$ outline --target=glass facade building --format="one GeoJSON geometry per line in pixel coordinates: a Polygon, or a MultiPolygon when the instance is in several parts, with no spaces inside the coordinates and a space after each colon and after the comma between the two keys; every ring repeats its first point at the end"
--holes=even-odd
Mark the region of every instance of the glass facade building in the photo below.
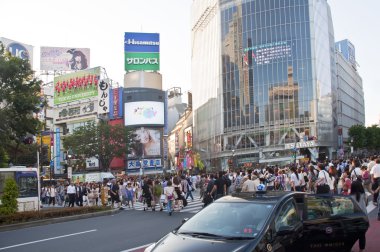
{"type": "Polygon", "coordinates": [[[224,0],[214,1],[194,0],[193,5],[193,18],[192,39],[193,43],[192,62],[192,77],[194,109],[194,146],[205,153],[204,158],[214,160],[215,166],[226,167],[227,160],[233,155],[235,165],[245,165],[249,167],[251,163],[293,162],[292,157],[295,153],[294,146],[297,146],[297,156],[317,159],[320,152],[331,156],[336,149],[335,142],[337,121],[336,116],[336,72],[334,38],[330,10],[326,0],[224,0]]]}

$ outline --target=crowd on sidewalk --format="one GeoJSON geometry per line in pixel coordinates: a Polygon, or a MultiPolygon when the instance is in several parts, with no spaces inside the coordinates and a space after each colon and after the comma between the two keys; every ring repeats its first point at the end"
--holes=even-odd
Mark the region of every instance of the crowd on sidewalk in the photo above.
{"type": "Polygon", "coordinates": [[[355,195],[359,189],[359,194],[363,196],[361,201],[368,205],[366,193],[373,195],[373,205],[378,205],[380,186],[380,158],[373,156],[364,159],[355,158],[344,160],[327,161],[323,163],[312,163],[300,165],[276,166],[269,166],[233,172],[204,173],[195,175],[183,172],[176,175],[144,177],[140,180],[138,176],[126,176],[121,179],[106,180],[102,183],[88,182],[61,184],[54,186],[42,187],[41,194],[41,200],[43,204],[73,207],[87,205],[87,206],[110,205],[122,209],[135,207],[135,202],[142,202],[144,210],[161,211],[166,207],[169,214],[176,210],[186,207],[189,199],[194,200],[193,191],[199,190],[199,197],[203,200],[204,206],[225,195],[235,192],[251,192],[263,190],[301,191],[313,193],[324,193],[348,195],[355,195]]]}

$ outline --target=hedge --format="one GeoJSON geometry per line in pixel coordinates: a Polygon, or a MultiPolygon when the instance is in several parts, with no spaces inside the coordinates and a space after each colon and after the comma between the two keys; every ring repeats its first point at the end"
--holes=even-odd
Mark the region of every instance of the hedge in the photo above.
{"type": "Polygon", "coordinates": [[[111,210],[111,207],[94,206],[90,207],[86,207],[64,208],[58,208],[45,210],[35,211],[31,211],[19,212],[7,215],[0,215],[0,225],[6,225],[20,223],[26,223],[24,222],[43,220],[51,218],[57,218],[61,217],[79,215],[83,214],[92,213],[111,210]]]}

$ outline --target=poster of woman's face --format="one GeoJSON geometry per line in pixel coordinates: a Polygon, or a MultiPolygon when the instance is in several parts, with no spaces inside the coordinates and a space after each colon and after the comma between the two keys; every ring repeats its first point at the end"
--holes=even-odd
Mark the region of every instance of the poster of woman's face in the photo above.
{"type": "Polygon", "coordinates": [[[155,156],[161,156],[161,131],[157,129],[153,129],[142,127],[134,130],[133,136],[132,143],[130,147],[131,152],[127,154],[129,158],[137,158],[155,156]]]}

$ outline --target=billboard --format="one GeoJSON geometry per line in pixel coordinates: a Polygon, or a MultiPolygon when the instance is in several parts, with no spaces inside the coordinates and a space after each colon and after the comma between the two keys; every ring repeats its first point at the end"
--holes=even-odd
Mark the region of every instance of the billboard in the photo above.
{"type": "Polygon", "coordinates": [[[130,153],[128,153],[128,159],[137,159],[143,157],[161,156],[161,129],[156,129],[141,127],[136,129],[133,133],[132,143],[130,147],[130,153]]]}
{"type": "Polygon", "coordinates": [[[76,72],[60,76],[54,78],[54,105],[80,100],[82,99],[96,97],[98,94],[98,84],[100,76],[100,67],[90,69],[76,72]]]}
{"type": "Polygon", "coordinates": [[[246,48],[244,50],[243,61],[248,63],[249,51],[251,51],[251,55],[257,65],[262,65],[280,61],[281,60],[285,60],[292,57],[292,49],[290,43],[286,41],[280,41],[276,42],[268,43],[246,48]]]}
{"type": "Polygon", "coordinates": [[[0,36],[0,40],[3,44],[6,50],[10,52],[12,56],[14,56],[22,59],[29,60],[30,63],[33,67],[33,46],[22,43],[9,39],[1,37],[0,36]]]}
{"type": "Polygon", "coordinates": [[[56,108],[54,110],[54,114],[55,122],[58,123],[62,123],[74,120],[78,120],[78,118],[79,118],[96,114],[98,109],[98,105],[96,101],[92,101],[90,102],[89,102],[78,104],[56,108]]]}
{"type": "Polygon", "coordinates": [[[113,119],[118,118],[123,116],[122,112],[123,104],[122,100],[123,92],[123,88],[121,87],[117,88],[115,88],[111,90],[110,91],[110,113],[109,115],[111,119],[113,119]]]}
{"type": "Polygon", "coordinates": [[[89,68],[90,64],[90,48],[77,48],[55,47],[40,47],[40,70],[56,70],[61,71],[84,70],[89,68]]]}
{"type": "Polygon", "coordinates": [[[159,125],[164,126],[164,102],[148,101],[140,101],[138,102],[130,102],[124,104],[124,126],[143,125],[159,125]]]}
{"type": "Polygon", "coordinates": [[[142,70],[159,71],[159,33],[135,33],[125,32],[124,42],[125,64],[125,71],[142,70]]]}

